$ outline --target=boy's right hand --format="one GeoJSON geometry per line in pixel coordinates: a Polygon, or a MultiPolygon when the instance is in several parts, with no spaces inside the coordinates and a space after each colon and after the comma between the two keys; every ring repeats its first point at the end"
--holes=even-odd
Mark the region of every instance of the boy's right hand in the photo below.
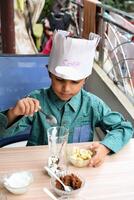
{"type": "Polygon", "coordinates": [[[97,167],[101,165],[104,161],[106,156],[111,150],[107,147],[100,143],[96,141],[94,143],[93,141],[89,148],[93,153],[94,151],[94,154],[90,160],[90,162],[89,166],[92,167],[97,167]]]}
{"type": "Polygon", "coordinates": [[[15,117],[22,116],[20,115],[29,116],[33,116],[33,114],[39,110],[40,102],[36,99],[28,97],[24,98],[20,100],[16,103],[15,107],[9,109],[10,115],[12,114],[15,117]]]}

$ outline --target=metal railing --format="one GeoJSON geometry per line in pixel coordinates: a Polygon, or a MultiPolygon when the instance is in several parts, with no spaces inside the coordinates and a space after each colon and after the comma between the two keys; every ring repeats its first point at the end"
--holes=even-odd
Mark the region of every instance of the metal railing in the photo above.
{"type": "Polygon", "coordinates": [[[114,8],[99,3],[97,5],[100,9],[96,16],[99,21],[99,27],[98,32],[101,36],[101,41],[99,45],[99,50],[98,63],[100,66],[107,74],[113,81],[125,94],[131,101],[134,105],[134,52],[133,55],[134,49],[134,41],[133,43],[132,39],[134,36],[134,25],[131,24],[128,20],[133,21],[134,17],[130,15],[129,14],[114,8]],[[120,22],[117,22],[119,18],[120,22]],[[126,26],[124,26],[124,25],[126,21],[126,26]],[[123,24],[123,20],[125,21],[123,24]],[[122,19],[122,24],[121,22],[122,19]]]}

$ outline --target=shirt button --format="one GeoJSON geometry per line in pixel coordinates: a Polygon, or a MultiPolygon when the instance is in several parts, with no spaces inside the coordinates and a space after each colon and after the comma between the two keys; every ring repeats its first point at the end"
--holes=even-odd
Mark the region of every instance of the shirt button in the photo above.
{"type": "Polygon", "coordinates": [[[60,124],[65,125],[69,122],[65,121],[64,121],[60,124]]]}

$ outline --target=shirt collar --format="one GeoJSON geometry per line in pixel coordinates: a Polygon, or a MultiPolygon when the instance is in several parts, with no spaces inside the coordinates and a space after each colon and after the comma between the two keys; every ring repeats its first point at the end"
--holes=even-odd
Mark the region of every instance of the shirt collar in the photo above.
{"type": "Polygon", "coordinates": [[[67,102],[60,100],[56,94],[54,92],[51,86],[49,90],[49,95],[52,102],[57,108],[58,110],[62,110],[62,108],[63,108],[65,104],[67,104],[76,112],[78,109],[80,105],[81,101],[81,91],[74,96],[67,102]]]}

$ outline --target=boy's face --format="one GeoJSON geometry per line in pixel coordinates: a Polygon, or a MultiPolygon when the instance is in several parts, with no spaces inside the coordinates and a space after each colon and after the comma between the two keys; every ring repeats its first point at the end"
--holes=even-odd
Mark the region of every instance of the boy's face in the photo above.
{"type": "Polygon", "coordinates": [[[80,80],[76,81],[63,79],[52,74],[50,75],[52,82],[52,87],[55,93],[60,99],[64,101],[68,101],[70,99],[80,91],[80,90],[83,86],[85,82],[85,79],[80,80]]]}

